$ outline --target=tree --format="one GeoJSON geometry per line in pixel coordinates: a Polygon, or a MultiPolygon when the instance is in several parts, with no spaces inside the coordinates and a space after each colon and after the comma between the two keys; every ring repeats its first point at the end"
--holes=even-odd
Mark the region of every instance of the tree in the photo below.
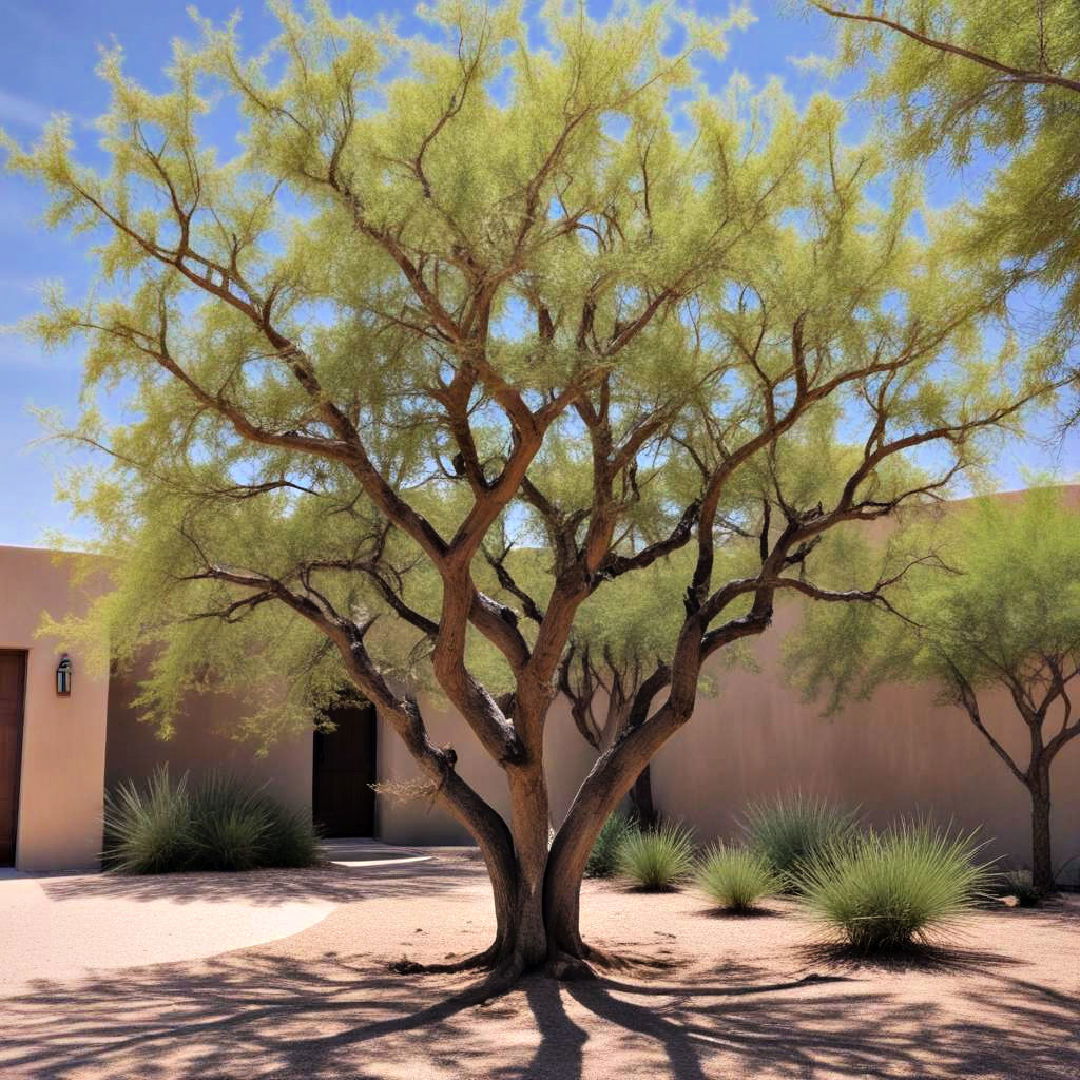
{"type": "Polygon", "coordinates": [[[876,106],[893,109],[889,135],[900,154],[919,161],[944,149],[955,168],[971,164],[978,149],[990,152],[994,167],[983,199],[969,208],[965,244],[971,257],[1004,273],[1023,273],[1044,290],[1038,302],[1051,298],[1057,306],[1057,320],[1045,319],[1040,330],[1074,339],[1080,324],[1080,206],[1075,196],[1080,170],[1075,148],[1080,138],[1080,21],[1074,0],[1036,0],[1008,3],[997,0],[903,0],[893,3],[840,4],[811,0],[812,6],[838,20],[842,27],[837,65],[869,71],[864,93],[876,106]]]}
{"type": "Polygon", "coordinates": [[[912,177],[887,177],[883,148],[842,145],[843,108],[821,96],[800,113],[774,88],[754,98],[739,81],[720,99],[698,84],[693,57],[720,53],[727,27],[632,4],[601,21],[545,7],[546,48],[532,48],[516,7],[454,2],[431,9],[435,39],[408,39],[314,3],[305,16],[277,4],[283,33],[266,54],[246,59],[235,28],[205,25],[200,48],[177,45],[169,92],[155,95],[124,76],[117,53],[102,62],[114,101],[102,124],[106,174],[77,163],[66,123],[54,122],[30,152],[8,142],[9,164],[52,190],[54,222],[99,230],[105,298],[79,306],[58,297],[35,326],[47,344],[85,336],[87,394],[120,386],[131,393],[124,418],[109,426],[91,406],[72,437],[106,449],[114,464],[76,493],[118,560],[117,590],[97,605],[122,662],[147,642],[159,649],[142,701],[147,716],[165,725],[191,685],[286,686],[252,703],[253,724],[265,730],[308,721],[349,681],[403,740],[435,797],[478,841],[493,886],[497,940],[471,963],[493,967],[496,983],[547,960],[558,973],[583,970],[591,953],[577,930],[581,874],[600,825],[660,746],[692,716],[704,662],[768,627],[778,589],[834,601],[877,602],[887,581],[844,595],[817,588],[809,574],[831,531],[933,496],[984,453],[984,436],[1019,423],[1020,409],[1050,386],[1045,358],[985,349],[980,330],[1003,314],[1002,297],[950,260],[948,239],[919,241],[907,229],[921,202],[912,177]],[[543,729],[578,612],[591,595],[684,551],[668,689],[597,758],[549,849],[543,729]],[[431,743],[416,681],[435,684],[504,773],[511,811],[504,820],[461,775],[456,749],[431,743]],[[508,538],[543,551],[544,588],[522,612],[492,595],[500,584],[485,557],[508,538]],[[224,161],[199,136],[210,102],[235,104],[244,124],[242,149],[224,161]],[[808,470],[829,470],[825,497],[808,504],[771,464],[806,454],[808,470]],[[748,511],[746,477],[767,478],[766,498],[748,511]],[[934,446],[933,468],[898,467],[906,455],[934,446]]]}
{"type": "MultiPolygon", "coordinates": [[[[594,596],[594,602],[584,602],[559,667],[558,686],[570,704],[572,719],[583,738],[600,754],[644,720],[657,696],[670,685],[671,669],[668,660],[679,629],[678,586],[672,588],[671,573],[683,568],[669,566],[666,560],[641,574],[622,577],[594,596]]],[[[647,829],[657,823],[659,816],[653,800],[650,766],[647,762],[629,791],[635,821],[647,829]]]]}
{"type": "Polygon", "coordinates": [[[811,610],[789,654],[795,671],[810,690],[829,684],[835,696],[853,689],[864,695],[885,680],[927,680],[941,687],[941,700],[961,710],[1031,797],[1033,885],[1044,892],[1052,891],[1055,879],[1051,851],[1051,763],[1080,732],[1080,717],[1074,716],[1069,687],[1080,674],[1080,513],[1053,488],[1032,488],[1019,505],[992,498],[980,499],[973,508],[951,511],[936,533],[941,562],[924,563],[890,594],[895,611],[826,613],[811,610]],[[986,708],[984,691],[1005,691],[1012,703],[1012,723],[1021,722],[1026,730],[1026,761],[1008,750],[998,737],[1008,721],[1004,707],[986,708]]]}

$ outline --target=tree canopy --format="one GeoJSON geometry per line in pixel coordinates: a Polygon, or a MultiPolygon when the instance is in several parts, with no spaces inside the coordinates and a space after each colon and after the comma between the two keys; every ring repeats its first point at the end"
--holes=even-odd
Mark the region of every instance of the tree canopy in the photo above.
{"type": "Polygon", "coordinates": [[[577,930],[577,888],[591,842],[607,813],[663,742],[691,717],[705,661],[769,626],[778,589],[829,601],[880,602],[888,578],[838,593],[814,581],[837,530],[943,494],[1055,383],[1055,355],[1020,351],[1003,327],[1006,283],[988,283],[957,250],[954,222],[942,217],[921,239],[910,226],[923,204],[915,173],[893,169],[883,144],[845,145],[842,104],[818,95],[801,112],[775,86],[755,95],[737,78],[723,95],[709,92],[695,64],[724,50],[732,25],[629,2],[601,21],[554,2],[544,5],[538,46],[517,4],[437,3],[427,10],[432,34],[416,39],[313,3],[302,13],[278,3],[281,37],[257,57],[243,51],[238,27],[203,24],[200,46],[177,45],[167,93],[154,94],[126,77],[118,51],[101,63],[114,97],[101,126],[107,171],[78,163],[66,121],[55,121],[32,150],[7,142],[9,165],[50,188],[54,224],[96,230],[103,296],[73,303],[58,293],[35,327],[46,343],[85,339],[87,411],[72,437],[106,449],[113,463],[82,486],[76,503],[96,519],[117,566],[117,589],[97,606],[123,660],[149,642],[159,650],[142,705],[165,725],[190,686],[285,683],[252,712],[263,730],[318,714],[347,681],[369,698],[482,849],[494,884],[500,934],[492,955],[516,969],[547,956],[585,956],[577,930]],[[542,731],[575,626],[607,590],[663,565],[677,619],[668,645],[669,687],[595,764],[548,853],[542,731]],[[417,689],[437,686],[505,774],[512,809],[506,821],[466,782],[455,749],[431,744],[417,689]],[[200,134],[208,110],[229,108],[242,118],[241,144],[223,153],[200,134]],[[106,424],[92,399],[121,391],[128,399],[123,420],[106,424]]]}
{"type": "Polygon", "coordinates": [[[1074,338],[1080,323],[1080,206],[1076,197],[1080,166],[1075,150],[1080,137],[1080,15],[1073,0],[908,0],[844,4],[812,0],[813,6],[841,21],[836,65],[866,73],[864,93],[886,119],[897,151],[914,161],[944,152],[954,168],[973,167],[980,152],[989,154],[990,177],[966,209],[966,243],[971,255],[1006,273],[1022,273],[1046,291],[1038,304],[1057,311],[1057,319],[1039,317],[1038,332],[1074,338]]]}

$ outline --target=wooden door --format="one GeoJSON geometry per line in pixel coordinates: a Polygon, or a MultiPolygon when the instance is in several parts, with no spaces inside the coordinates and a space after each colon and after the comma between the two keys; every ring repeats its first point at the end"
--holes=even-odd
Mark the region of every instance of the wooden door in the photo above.
{"type": "Polygon", "coordinates": [[[13,865],[15,860],[17,830],[26,657],[24,652],[0,651],[0,865],[13,865]]]}
{"type": "Polygon", "coordinates": [[[316,730],[314,734],[312,808],[315,823],[326,837],[369,837],[374,835],[375,794],[370,785],[377,781],[377,724],[374,706],[366,704],[338,708],[330,715],[336,729],[328,732],[316,730]]]}

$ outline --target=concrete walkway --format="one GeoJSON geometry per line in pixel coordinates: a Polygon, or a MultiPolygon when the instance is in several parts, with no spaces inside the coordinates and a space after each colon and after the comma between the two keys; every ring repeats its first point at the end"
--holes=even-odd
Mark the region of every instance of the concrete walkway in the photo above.
{"type": "Polygon", "coordinates": [[[24,992],[40,980],[62,981],[100,971],[152,964],[201,959],[291,936],[320,922],[338,906],[361,898],[360,881],[368,870],[393,861],[423,861],[431,857],[366,841],[330,841],[327,854],[334,864],[324,869],[255,871],[241,874],[206,873],[132,877],[101,874],[33,875],[0,869],[0,955],[5,959],[0,996],[12,996],[24,992]]]}

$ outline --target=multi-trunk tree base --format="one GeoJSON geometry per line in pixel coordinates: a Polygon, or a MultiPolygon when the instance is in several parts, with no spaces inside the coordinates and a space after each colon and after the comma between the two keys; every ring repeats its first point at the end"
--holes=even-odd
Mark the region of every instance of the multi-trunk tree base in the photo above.
{"type": "Polygon", "coordinates": [[[557,950],[538,963],[527,963],[519,950],[505,950],[494,943],[486,949],[454,961],[425,964],[404,958],[390,963],[387,967],[394,973],[404,975],[449,974],[472,972],[483,974],[483,979],[475,988],[479,1000],[510,990],[526,974],[541,974],[562,982],[589,980],[597,978],[597,968],[617,965],[607,954],[584,945],[580,956],[557,950]]]}

